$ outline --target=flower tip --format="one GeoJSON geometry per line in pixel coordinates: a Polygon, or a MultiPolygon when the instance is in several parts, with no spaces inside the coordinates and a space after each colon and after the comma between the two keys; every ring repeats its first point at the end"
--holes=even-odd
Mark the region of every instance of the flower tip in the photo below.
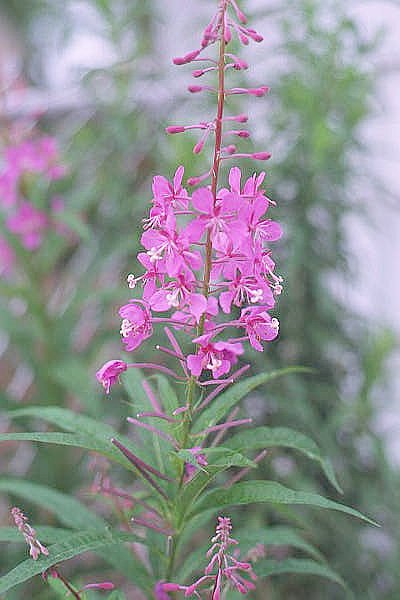
{"type": "Polygon", "coordinates": [[[190,62],[196,58],[199,54],[201,50],[195,50],[181,57],[177,57],[173,58],[173,64],[178,66],[186,64],[190,62]]]}
{"type": "Polygon", "coordinates": [[[165,131],[170,134],[174,134],[181,133],[185,131],[185,127],[181,126],[169,126],[167,127],[166,127],[165,131]]]}
{"type": "Polygon", "coordinates": [[[188,87],[188,91],[191,93],[198,93],[204,90],[203,86],[193,85],[189,85],[188,87]]]}
{"type": "Polygon", "coordinates": [[[270,159],[272,155],[270,153],[266,152],[256,152],[251,155],[252,157],[253,158],[257,160],[268,160],[270,159]]]}

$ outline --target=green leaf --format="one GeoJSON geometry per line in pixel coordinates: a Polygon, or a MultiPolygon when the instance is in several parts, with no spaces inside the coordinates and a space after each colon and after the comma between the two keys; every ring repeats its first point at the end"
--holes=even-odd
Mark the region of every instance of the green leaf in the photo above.
{"type": "MultiPolygon", "coordinates": [[[[46,526],[35,527],[36,534],[39,540],[45,543],[53,543],[68,538],[71,534],[71,530],[61,528],[46,526]]],[[[16,527],[0,527],[0,542],[17,542],[26,543],[24,538],[16,527]]]]}
{"type": "Polygon", "coordinates": [[[53,565],[60,563],[88,551],[93,551],[105,546],[110,546],[111,544],[136,541],[139,539],[131,534],[115,532],[108,530],[90,530],[71,534],[69,538],[54,544],[48,548],[50,554],[46,557],[42,555],[36,562],[31,559],[25,560],[5,575],[0,578],[0,593],[4,593],[17,585],[22,583],[39,574],[53,565]]]}
{"type": "MultiPolygon", "coordinates": [[[[121,465],[128,469],[135,471],[133,465],[110,443],[110,437],[106,442],[102,439],[87,435],[53,432],[22,432],[24,433],[17,432],[6,434],[0,434],[0,443],[3,441],[27,441],[76,447],[96,452],[121,465]]],[[[115,436],[119,436],[115,431],[115,436]]]]}
{"type": "Polygon", "coordinates": [[[226,391],[219,395],[212,403],[209,407],[202,411],[194,426],[194,433],[200,432],[206,428],[214,425],[219,421],[243,398],[254,389],[262,385],[279,377],[295,373],[308,373],[312,371],[304,367],[289,367],[283,369],[277,370],[267,373],[263,373],[243,380],[233,385],[226,391]]]}
{"type": "MultiPolygon", "coordinates": [[[[57,426],[68,431],[91,438],[90,443],[97,446],[97,452],[100,449],[110,448],[111,444],[110,442],[111,438],[115,437],[134,454],[145,461],[149,459],[146,449],[135,444],[126,436],[120,434],[110,426],[86,416],[62,408],[49,406],[47,407],[29,407],[12,411],[6,414],[10,418],[16,418],[29,416],[40,418],[57,426]]],[[[127,461],[121,464],[128,465],[127,461]]],[[[145,485],[149,485],[144,479],[145,485]]],[[[129,468],[133,467],[129,463],[129,468]]]]}
{"type": "Polygon", "coordinates": [[[161,400],[167,414],[172,414],[174,410],[180,406],[177,395],[169,380],[164,375],[156,374],[155,378],[158,384],[158,388],[161,400]]]}
{"type": "Polygon", "coordinates": [[[298,530],[284,526],[259,527],[261,528],[247,527],[239,530],[234,534],[239,541],[242,555],[258,543],[264,544],[266,546],[289,546],[303,551],[319,561],[324,561],[322,554],[311,544],[302,538],[298,530]]]}
{"type": "MultiPolygon", "coordinates": [[[[54,379],[67,390],[77,396],[84,406],[86,411],[94,417],[102,415],[103,401],[99,396],[98,389],[99,386],[95,387],[95,382],[88,375],[87,367],[82,361],[77,358],[70,357],[66,360],[62,361],[58,361],[57,365],[51,369],[51,374],[54,379]]],[[[64,331],[61,331],[57,334],[61,337],[64,331]]],[[[61,320],[60,325],[65,323],[61,320]]]]}
{"type": "Polygon", "coordinates": [[[260,577],[267,577],[275,575],[291,573],[320,576],[331,580],[346,588],[346,586],[342,578],[325,564],[322,564],[309,559],[299,559],[289,558],[280,561],[276,560],[268,559],[257,562],[254,567],[256,574],[260,577]]]}
{"type": "Polygon", "coordinates": [[[262,448],[277,447],[284,447],[296,449],[304,454],[310,459],[318,462],[326,476],[331,483],[338,491],[342,493],[340,486],[336,479],[333,469],[329,461],[323,458],[319,449],[315,442],[307,436],[292,429],[286,428],[257,427],[252,429],[246,430],[232,436],[229,440],[224,442],[225,447],[238,451],[247,450],[257,450],[262,448]]]}
{"type": "Polygon", "coordinates": [[[142,458],[141,453],[141,449],[134,445],[129,438],[119,433],[109,425],[91,418],[63,408],[49,406],[47,407],[29,407],[8,412],[7,416],[12,419],[26,417],[37,417],[53,424],[61,429],[92,438],[97,439],[92,444],[103,444],[99,447],[109,448],[111,438],[115,437],[139,457],[142,458]]]}
{"type": "Polygon", "coordinates": [[[299,492],[288,488],[274,481],[248,481],[235,484],[230,489],[218,489],[208,492],[194,507],[193,514],[197,514],[201,512],[212,508],[219,509],[225,506],[239,505],[263,502],[282,504],[291,504],[308,505],[321,508],[330,509],[345,513],[356,517],[373,525],[377,525],[376,523],[356,510],[311,492],[299,492]]]}

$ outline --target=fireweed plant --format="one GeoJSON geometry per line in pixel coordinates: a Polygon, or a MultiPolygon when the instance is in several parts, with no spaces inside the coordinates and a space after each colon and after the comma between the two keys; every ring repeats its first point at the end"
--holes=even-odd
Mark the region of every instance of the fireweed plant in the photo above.
{"type": "Polygon", "coordinates": [[[194,78],[214,76],[216,85],[189,85],[190,93],[211,92],[217,98],[216,118],[193,125],[172,125],[166,129],[170,135],[195,130],[201,134],[193,150],[198,155],[212,140],[212,158],[207,173],[189,178],[183,186],[184,168],[179,165],[171,182],[161,176],[154,177],[152,206],[140,241],[145,250],[137,255],[144,273],[127,277],[128,287],[142,290],[141,297],[132,299],[120,309],[122,339],[126,352],[133,353],[153,335],[154,328],[162,325],[167,345],[156,344],[157,357],[154,362],[109,361],[96,373],[107,394],[121,378],[138,412],[128,419],[134,440],[90,418],[64,409],[36,407],[19,411],[19,415],[40,417],[69,433],[4,434],[0,439],[24,439],[78,446],[95,451],[137,475],[132,489],[113,483],[107,464],[98,462],[92,492],[111,503],[119,526],[112,528],[77,501],[38,484],[5,486],[1,488],[53,510],[64,525],[79,531],[62,530],[66,538],[56,542],[48,531],[42,542],[55,541],[54,545],[44,546],[20,509],[13,508],[14,521],[30,547],[31,558],[0,579],[0,594],[40,572],[52,586],[56,580],[75,598],[84,598],[87,590],[113,590],[115,582],[72,584],[60,572],[59,563],[88,550],[96,551],[149,598],[161,600],[183,597],[218,600],[254,593],[265,597],[262,579],[276,573],[300,572],[325,576],[343,585],[342,581],[322,560],[320,555],[295,529],[273,526],[252,530],[237,517],[234,530],[225,508],[262,502],[309,505],[337,510],[370,521],[353,509],[313,493],[293,491],[274,481],[242,480],[265,457],[270,447],[294,448],[319,464],[327,477],[340,491],[331,467],[308,437],[287,428],[251,427],[251,418],[240,418],[238,404],[248,392],[291,369],[257,375],[238,381],[250,367],[238,364],[246,345],[259,352],[278,335],[278,319],[270,314],[282,289],[282,279],[276,272],[269,245],[283,235],[280,226],[267,216],[273,203],[262,188],[265,173],[255,174],[243,182],[239,167],[229,165],[227,188],[220,185],[221,167],[238,157],[259,161],[270,159],[269,152],[239,152],[231,140],[249,137],[244,114],[229,114],[225,106],[233,95],[265,97],[268,87],[229,87],[226,82],[231,73],[247,69],[247,63],[229,50],[235,37],[244,45],[262,41],[262,36],[247,25],[247,19],[234,0],[221,0],[201,39],[200,47],[173,61],[177,65],[195,64],[194,78]],[[267,557],[270,545],[293,546],[312,557],[277,561],[267,557]],[[217,526],[210,545],[196,548],[197,531],[217,517],[217,526]],[[165,366],[158,361],[161,352],[169,359],[165,366]],[[139,378],[142,370],[150,373],[146,379],[139,378]],[[248,428],[232,434],[242,425],[248,428]]]}

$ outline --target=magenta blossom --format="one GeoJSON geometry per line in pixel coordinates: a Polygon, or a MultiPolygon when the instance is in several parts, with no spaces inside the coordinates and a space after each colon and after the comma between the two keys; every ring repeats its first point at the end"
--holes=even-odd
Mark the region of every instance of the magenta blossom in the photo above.
{"type": "Polygon", "coordinates": [[[279,322],[277,318],[272,318],[267,311],[268,307],[262,306],[258,306],[256,307],[248,307],[242,310],[239,321],[245,329],[252,347],[259,351],[263,352],[263,347],[260,341],[271,341],[277,337],[279,332],[279,322]]]}
{"type": "Polygon", "coordinates": [[[212,334],[206,334],[193,340],[193,342],[199,345],[199,349],[198,353],[189,355],[187,359],[187,365],[192,375],[199,377],[204,369],[208,369],[212,374],[214,379],[217,379],[230,371],[232,365],[237,363],[238,357],[245,352],[241,343],[223,342],[224,341],[214,342],[211,341],[212,334]]]}
{"type": "Polygon", "coordinates": [[[119,313],[122,319],[121,329],[120,332],[127,351],[131,351],[140,346],[143,341],[152,335],[153,331],[151,314],[146,304],[143,302],[132,300],[128,303],[120,308],[119,313]]]}
{"type": "Polygon", "coordinates": [[[9,230],[20,237],[22,245],[29,250],[36,250],[41,244],[44,233],[48,225],[48,218],[46,214],[36,208],[30,202],[23,202],[20,206],[15,214],[7,218],[6,225],[9,230]]]}
{"type": "Polygon", "coordinates": [[[207,300],[202,294],[194,292],[197,283],[195,277],[191,271],[186,268],[177,273],[176,278],[168,283],[152,295],[149,299],[149,303],[152,309],[156,311],[166,311],[172,308],[186,309],[194,317],[197,323],[207,308],[207,300]]]}
{"type": "Polygon", "coordinates": [[[108,395],[111,387],[118,379],[121,374],[127,370],[127,365],[124,361],[118,360],[111,360],[107,362],[97,371],[96,376],[97,380],[101,383],[105,390],[108,395]]]}

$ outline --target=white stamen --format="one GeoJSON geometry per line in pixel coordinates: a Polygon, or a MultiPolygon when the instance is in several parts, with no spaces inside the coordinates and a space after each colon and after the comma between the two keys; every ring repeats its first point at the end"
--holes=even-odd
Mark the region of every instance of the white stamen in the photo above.
{"type": "Polygon", "coordinates": [[[271,327],[277,330],[278,332],[279,328],[279,322],[277,318],[272,318],[271,323],[271,327]]]}
{"type": "Polygon", "coordinates": [[[216,358],[212,353],[210,356],[210,361],[208,365],[207,364],[207,369],[211,370],[213,372],[222,366],[222,362],[221,360],[216,358]]]}
{"type": "Polygon", "coordinates": [[[134,326],[129,319],[123,319],[121,325],[120,334],[125,338],[133,331],[134,327],[134,326]]]}
{"type": "Polygon", "coordinates": [[[180,303],[179,300],[179,296],[180,290],[177,288],[166,295],[166,299],[170,307],[178,307],[180,303]]]}
{"type": "Polygon", "coordinates": [[[262,300],[263,296],[263,290],[259,288],[255,290],[249,291],[250,299],[251,303],[256,303],[262,300]]]}
{"type": "Polygon", "coordinates": [[[158,249],[156,247],[152,247],[148,252],[147,250],[147,254],[150,258],[150,262],[153,263],[154,263],[157,261],[162,259],[162,256],[159,254],[161,253],[163,249],[162,247],[158,249]]]}
{"type": "Polygon", "coordinates": [[[128,273],[127,280],[128,286],[130,289],[134,289],[136,286],[136,281],[135,277],[131,272],[129,275],[128,273]]]}

